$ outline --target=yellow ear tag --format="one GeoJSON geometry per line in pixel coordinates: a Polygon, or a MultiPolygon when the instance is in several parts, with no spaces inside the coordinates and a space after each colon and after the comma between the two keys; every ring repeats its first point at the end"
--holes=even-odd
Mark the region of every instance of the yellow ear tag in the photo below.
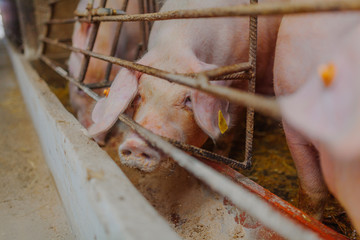
{"type": "Polygon", "coordinates": [[[332,63],[328,63],[330,64],[322,65],[319,68],[319,74],[325,86],[325,87],[329,87],[332,83],[335,77],[336,72],[336,68],[334,64],[332,63]]]}
{"type": "Polygon", "coordinates": [[[111,88],[107,88],[105,90],[104,88],[103,94],[106,96],[104,97],[108,97],[108,96],[110,89],[111,88]]]}
{"type": "Polygon", "coordinates": [[[221,134],[223,134],[228,130],[228,126],[224,117],[220,109],[218,112],[218,124],[221,134]]]}

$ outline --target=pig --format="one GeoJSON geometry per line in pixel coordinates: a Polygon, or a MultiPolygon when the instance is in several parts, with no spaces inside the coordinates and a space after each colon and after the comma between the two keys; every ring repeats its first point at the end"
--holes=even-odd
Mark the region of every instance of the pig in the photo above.
{"type": "Polygon", "coordinates": [[[274,71],[274,85],[283,116],[283,124],[288,144],[298,172],[301,191],[299,197],[299,207],[320,220],[329,191],[338,199],[349,215],[356,229],[360,230],[360,173],[360,67],[360,15],[356,13],[325,13],[319,14],[291,16],[284,17],[279,30],[275,56],[274,71]]]}
{"type": "MultiPolygon", "coordinates": [[[[133,23],[124,23],[118,44],[115,56],[128,60],[134,60],[136,57],[137,48],[140,41],[140,27],[139,23],[131,22],[133,23]]],[[[86,128],[92,125],[91,114],[95,102],[80,89],[70,82],[69,87],[70,103],[80,123],[86,128]]],[[[117,27],[120,24],[116,22],[106,22],[100,24],[93,51],[102,54],[109,55],[110,53],[117,27]]],[[[97,83],[105,80],[105,73],[108,63],[99,59],[91,58],[88,67],[84,80],[84,84],[97,83]]],[[[73,46],[78,48],[85,49],[89,40],[89,36],[92,28],[91,24],[83,22],[84,23],[77,22],[74,27],[74,30],[72,38],[73,46]]],[[[81,64],[83,60],[84,56],[79,53],[72,52],[69,58],[68,65],[70,76],[77,78],[79,77],[81,64]]],[[[106,7],[110,8],[119,9],[122,7],[124,0],[108,0],[106,7]]],[[[138,1],[129,1],[127,12],[130,14],[138,13],[138,1]]],[[[86,0],[81,0],[77,7],[77,11],[81,12],[85,11],[88,1],[86,0]]],[[[120,69],[119,65],[113,65],[109,80],[113,80],[115,76],[120,69]]],[[[105,133],[97,138],[97,139],[100,144],[104,144],[105,133]]],[[[98,7],[100,0],[94,2],[94,8],[98,7]]]]}
{"type": "MultiPolygon", "coordinates": [[[[96,105],[93,111],[93,118],[94,124],[89,129],[89,134],[93,136],[106,132],[116,123],[119,114],[125,113],[132,117],[134,121],[156,134],[196,146],[202,146],[209,137],[215,140],[221,135],[218,125],[218,114],[220,110],[228,126],[233,121],[232,112],[236,112],[236,108],[226,100],[214,97],[193,89],[138,72],[122,69],[117,75],[107,98],[101,99],[96,105]]],[[[137,63],[168,71],[180,73],[190,73],[203,71],[226,65],[248,61],[249,47],[249,17],[238,17],[236,18],[199,19],[160,21],[154,23],[149,39],[148,51],[137,63]]],[[[148,172],[155,170],[166,157],[150,147],[137,134],[128,132],[118,148],[121,163],[148,172]]],[[[260,17],[259,26],[257,74],[259,81],[263,84],[272,83],[273,62],[277,32],[282,17],[260,17]]],[[[169,0],[164,3],[161,12],[183,9],[196,9],[244,4],[249,4],[244,0],[169,0]]],[[[247,84],[237,81],[212,81],[211,84],[244,88],[247,84]]]]}

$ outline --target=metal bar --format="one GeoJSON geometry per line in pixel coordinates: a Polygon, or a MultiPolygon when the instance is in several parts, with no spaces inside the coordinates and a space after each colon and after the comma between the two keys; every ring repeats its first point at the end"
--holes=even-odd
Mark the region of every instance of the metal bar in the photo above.
{"type": "Polygon", "coordinates": [[[100,99],[99,95],[98,95],[94,92],[81,83],[77,80],[73,78],[68,75],[67,71],[66,71],[47,57],[41,54],[40,59],[50,67],[61,76],[67,80],[74,84],[91,97],[97,101],[100,99]]]}
{"type": "Polygon", "coordinates": [[[248,72],[241,72],[237,73],[229,74],[226,75],[217,77],[218,80],[246,80],[250,79],[251,76],[250,75],[248,72]]]}
{"type": "MultiPolygon", "coordinates": [[[[116,33],[114,37],[111,49],[110,56],[115,56],[116,51],[117,49],[118,43],[123,25],[123,22],[120,22],[118,26],[117,25],[116,33]]],[[[109,80],[112,68],[112,63],[108,63],[105,75],[105,83],[109,83],[109,80]]],[[[128,0],[124,0],[121,10],[126,12],[126,11],[128,4],[128,0]]]]}
{"type": "MultiPolygon", "coordinates": [[[[54,15],[54,4],[58,2],[60,0],[56,0],[52,2],[50,0],[49,4],[48,2],[50,10],[50,14],[49,19],[53,19],[52,18],[54,15]]],[[[44,28],[45,28],[44,32],[44,36],[46,39],[49,35],[50,30],[50,26],[49,25],[45,25],[44,28]]],[[[46,44],[42,43],[41,44],[41,49],[40,54],[44,54],[46,51],[46,44]]]]}
{"type": "MultiPolygon", "coordinates": [[[[89,39],[88,45],[86,46],[86,50],[91,51],[93,51],[92,50],[94,46],[97,34],[100,24],[101,23],[97,22],[93,24],[93,27],[90,34],[89,39]]],[[[84,55],[84,58],[83,58],[80,70],[79,79],[80,82],[83,82],[86,74],[90,59],[90,57],[86,55],[84,55]]],[[[106,3],[107,0],[101,0],[99,6],[101,7],[105,7],[106,3]]],[[[88,4],[89,9],[93,7],[93,0],[91,4],[88,4]]]]}
{"type": "MultiPolygon", "coordinates": [[[[146,8],[146,13],[154,13],[154,11],[153,7],[151,3],[151,0],[145,0],[143,1],[147,3],[145,4],[146,8]]],[[[147,31],[147,39],[149,39],[149,34],[150,34],[153,22],[147,21],[146,23],[147,29],[146,27],[147,31]]]]}
{"type": "MultiPolygon", "coordinates": [[[[142,36],[143,40],[142,43],[142,51],[140,52],[144,53],[145,52],[147,48],[148,42],[146,31],[146,26],[145,21],[141,21],[140,26],[140,31],[142,32],[142,36]]],[[[144,1],[142,0],[138,0],[139,7],[139,11],[141,14],[145,14],[145,10],[144,1]]]]}
{"type": "Polygon", "coordinates": [[[113,81],[102,81],[104,82],[99,82],[95,83],[83,84],[87,87],[91,89],[107,88],[110,87],[113,81]]]}
{"type": "Polygon", "coordinates": [[[98,16],[107,16],[118,15],[122,15],[127,14],[122,10],[115,9],[111,8],[100,7],[96,8],[90,9],[89,10],[82,12],[75,11],[74,14],[76,16],[81,17],[98,16]]]}
{"type": "Polygon", "coordinates": [[[241,63],[225,66],[219,67],[214,69],[201,72],[193,74],[186,74],[189,76],[196,76],[202,74],[207,76],[208,78],[213,79],[226,75],[235,73],[243,71],[247,71],[252,69],[252,66],[250,62],[244,62],[246,63],[241,63]]]}
{"type": "Polygon", "coordinates": [[[208,83],[208,79],[203,75],[199,75],[196,79],[178,74],[168,72],[128,61],[112,57],[73,47],[53,40],[48,38],[44,38],[43,41],[60,47],[66,49],[76,52],[89,55],[89,56],[104,60],[133,70],[141,72],[183,85],[191,87],[228,100],[241,105],[252,107],[257,111],[274,118],[279,119],[281,115],[279,106],[274,98],[270,97],[266,97],[249,93],[235,89],[219,86],[215,86],[208,83]]]}
{"type": "MultiPolygon", "coordinates": [[[[241,73],[228,74],[223,76],[219,76],[214,79],[212,78],[209,79],[215,81],[224,80],[243,81],[248,80],[251,78],[250,74],[246,72],[239,72],[241,73]]],[[[111,86],[112,82],[113,81],[107,81],[109,82],[104,81],[102,82],[86,84],[84,85],[91,89],[106,88],[111,86]]],[[[187,76],[186,74],[183,76],[187,76]]]]}
{"type": "Polygon", "coordinates": [[[209,160],[213,162],[224,164],[238,171],[246,169],[248,169],[248,165],[246,163],[226,157],[217,154],[203,149],[177,141],[172,139],[166,138],[163,137],[163,139],[180,149],[184,151],[188,152],[197,157],[203,158],[209,160]]]}
{"type": "Polygon", "coordinates": [[[78,17],[73,17],[75,18],[63,19],[52,19],[48,21],[47,21],[43,24],[72,24],[80,20],[79,19],[78,17]]]}
{"type": "MultiPolygon", "coordinates": [[[[356,11],[360,10],[360,1],[356,0],[337,0],[337,1],[295,2],[263,3],[255,5],[243,5],[228,7],[211,8],[196,10],[181,10],[156,13],[110,16],[102,16],[104,17],[94,16],[91,20],[95,22],[104,21],[147,21],[168,20],[175,19],[198,18],[229,17],[251,16],[264,15],[275,15],[292,14],[313,13],[327,12],[340,11],[356,11]]],[[[88,18],[74,18],[72,19],[54,19],[45,23],[50,24],[72,23],[77,20],[85,22],[89,22],[88,18]]]]}
{"type": "MultiPolygon", "coordinates": [[[[232,169],[227,166],[211,162],[205,162],[210,166],[219,172],[229,177],[250,191],[255,193],[259,196],[267,201],[271,205],[276,209],[282,212],[291,219],[295,221],[299,224],[305,227],[318,234],[320,239],[333,240],[350,240],[350,239],[330,228],[293,206],[291,204],[272,193],[266,189],[260,187],[254,182],[240,173],[232,169]]],[[[240,213],[236,217],[240,218],[240,224],[244,224],[248,219],[244,217],[239,217],[240,213]]],[[[265,229],[261,229],[257,228],[257,231],[269,231],[265,229]]],[[[263,237],[266,239],[277,239],[276,237],[270,238],[263,237]]]]}
{"type": "Polygon", "coordinates": [[[228,7],[213,8],[194,10],[181,10],[158,13],[141,14],[118,16],[94,17],[92,21],[144,21],[167,20],[172,19],[195,18],[225,17],[244,16],[271,15],[276,15],[306,13],[313,13],[333,11],[349,11],[360,10],[360,2],[357,0],[343,0],[339,1],[318,1],[296,2],[263,3],[256,5],[243,5],[228,7]]]}
{"type": "Polygon", "coordinates": [[[53,5],[61,1],[62,0],[48,0],[48,5],[53,5]]]}
{"type": "MultiPolygon", "coordinates": [[[[249,61],[251,65],[251,77],[248,84],[248,92],[255,94],[256,76],[256,66],[257,60],[256,62],[257,52],[257,16],[250,16],[249,33],[249,61]]],[[[244,159],[245,162],[248,166],[250,168],[252,164],[252,152],[253,144],[254,122],[254,109],[251,107],[247,107],[246,122],[245,150],[245,154],[244,159]]],[[[257,4],[258,0],[250,0],[250,4],[257,4]]]]}

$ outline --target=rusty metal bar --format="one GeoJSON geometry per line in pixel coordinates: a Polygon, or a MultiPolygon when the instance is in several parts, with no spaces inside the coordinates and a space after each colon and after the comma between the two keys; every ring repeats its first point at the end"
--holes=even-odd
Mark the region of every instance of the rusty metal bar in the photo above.
{"type": "MultiPolygon", "coordinates": [[[[248,92],[255,94],[256,76],[256,66],[257,60],[256,62],[257,52],[257,16],[250,16],[249,33],[249,61],[251,65],[251,77],[248,84],[248,92]]],[[[244,159],[245,162],[250,168],[252,164],[252,152],[253,144],[254,122],[254,109],[251,107],[247,107],[246,122],[245,150],[245,154],[244,159]]],[[[250,0],[250,4],[255,5],[257,4],[258,0],[250,0]]]]}
{"type": "Polygon", "coordinates": [[[104,82],[99,82],[95,83],[83,84],[87,87],[91,89],[107,88],[110,87],[113,81],[102,81],[104,82]]]}
{"type": "Polygon", "coordinates": [[[226,157],[220,155],[203,149],[177,141],[172,139],[166,138],[163,137],[163,139],[180,149],[184,151],[188,152],[197,157],[203,158],[209,160],[213,162],[220,163],[224,164],[238,171],[240,170],[249,169],[249,167],[247,163],[236,160],[226,157]]]}
{"type": "Polygon", "coordinates": [[[41,54],[40,59],[56,72],[61,76],[67,80],[74,84],[91,97],[97,101],[101,98],[94,92],[74,78],[70,77],[66,70],[65,70],[51,60],[47,57],[41,54]]]}
{"type": "Polygon", "coordinates": [[[276,15],[306,13],[310,13],[334,11],[349,11],[360,10],[360,2],[357,0],[343,0],[339,1],[321,1],[293,2],[263,3],[256,5],[243,5],[228,7],[211,8],[195,10],[180,10],[157,13],[141,14],[118,16],[94,17],[92,21],[144,21],[167,20],[172,19],[195,18],[225,17],[244,16],[271,15],[276,15]]]}
{"type": "Polygon", "coordinates": [[[97,7],[99,8],[88,9],[90,10],[82,12],[75,11],[74,15],[80,17],[97,16],[109,16],[118,15],[122,15],[126,14],[125,11],[117,9],[101,7],[97,7]]]}
{"type": "MultiPolygon", "coordinates": [[[[154,10],[154,5],[152,5],[151,0],[145,0],[143,1],[147,3],[145,4],[146,8],[146,13],[152,13],[156,12],[154,10]]],[[[149,39],[149,34],[150,34],[153,22],[147,21],[146,20],[147,30],[147,39],[149,39]]]]}
{"type": "Polygon", "coordinates": [[[47,21],[43,24],[72,24],[80,20],[79,19],[78,17],[73,17],[75,18],[61,19],[52,19],[48,21],[47,21]]]}
{"type": "MultiPolygon", "coordinates": [[[[329,12],[340,11],[356,11],[360,10],[360,2],[357,0],[336,0],[338,1],[295,2],[263,3],[255,5],[243,5],[228,7],[211,8],[196,10],[181,10],[156,13],[110,16],[94,16],[92,19],[93,22],[108,21],[147,21],[168,20],[175,19],[198,18],[229,17],[249,16],[266,15],[276,15],[291,14],[312,13],[329,12]]],[[[45,23],[48,24],[53,24],[72,23],[78,20],[78,21],[89,22],[88,18],[77,18],[65,19],[54,19],[45,23]]]]}
{"type": "MultiPolygon", "coordinates": [[[[86,50],[91,51],[93,51],[92,50],[94,46],[97,34],[100,24],[99,22],[93,24],[93,27],[90,33],[88,45],[86,46],[86,50]]],[[[80,73],[78,77],[80,82],[83,82],[86,74],[90,59],[90,56],[84,55],[84,58],[83,58],[80,70],[80,73]]],[[[105,7],[106,3],[107,0],[101,0],[99,6],[101,7],[105,7]]],[[[93,7],[93,0],[91,4],[88,4],[88,9],[94,8],[93,7]]]]}
{"type": "MultiPolygon", "coordinates": [[[[50,15],[49,17],[51,20],[54,15],[54,4],[58,2],[60,0],[49,1],[50,15]]],[[[49,35],[50,29],[50,26],[48,25],[43,26],[45,27],[44,35],[43,35],[46,39],[49,35]]],[[[41,46],[41,49],[40,54],[44,54],[46,51],[46,44],[45,44],[42,42],[40,46],[41,46]]]]}
{"type": "Polygon", "coordinates": [[[256,110],[268,116],[278,119],[280,118],[280,109],[275,99],[271,97],[266,97],[249,93],[235,89],[219,86],[210,85],[205,75],[200,75],[196,78],[191,78],[180,74],[170,73],[162,70],[120,59],[113,57],[91,52],[91,51],[73,47],[53,40],[48,38],[44,38],[43,41],[72,51],[84,54],[128,68],[137,71],[141,72],[173,82],[183,85],[191,87],[228,100],[242,105],[252,107],[256,110]]]}
{"type": "MultiPolygon", "coordinates": [[[[238,72],[240,73],[229,74],[221,76],[219,76],[214,79],[210,78],[210,80],[215,80],[213,81],[220,80],[225,80],[242,81],[249,80],[251,77],[249,73],[245,72],[238,72]]],[[[91,89],[106,88],[111,86],[112,82],[108,81],[110,82],[104,82],[85,84],[85,85],[91,89]]],[[[202,72],[202,73],[206,75],[206,71],[202,72]]],[[[184,76],[189,76],[186,74],[184,74],[184,76]]],[[[183,74],[178,74],[181,75],[183,74]]],[[[197,77],[196,75],[195,77],[197,77]]]]}
{"type": "Polygon", "coordinates": [[[188,74],[188,76],[195,76],[201,74],[203,74],[207,76],[208,78],[213,79],[226,75],[244,71],[247,71],[252,69],[252,66],[250,62],[244,62],[246,63],[241,63],[225,66],[219,67],[214,69],[201,72],[193,74],[188,74]]]}
{"type": "MultiPolygon", "coordinates": [[[[118,26],[117,25],[116,33],[114,37],[111,49],[110,56],[115,56],[116,51],[117,49],[118,43],[123,25],[123,22],[120,22],[118,26]]],[[[112,63],[108,63],[105,75],[105,79],[104,83],[106,84],[109,83],[109,80],[112,68],[112,63]]],[[[122,11],[126,12],[127,7],[128,5],[128,1],[130,0],[124,0],[121,10],[122,11]]]]}
{"type": "MultiPolygon", "coordinates": [[[[148,42],[146,31],[146,26],[145,21],[141,21],[140,26],[140,30],[142,34],[142,46],[141,53],[143,53],[145,52],[147,48],[148,42]]],[[[139,11],[141,14],[145,14],[145,10],[144,1],[142,0],[138,0],[139,7],[139,11]]]]}
{"type": "Polygon", "coordinates": [[[48,5],[53,5],[61,1],[62,0],[48,0],[48,5]]]}
{"type": "Polygon", "coordinates": [[[229,74],[217,77],[218,80],[246,80],[250,79],[251,76],[250,75],[248,72],[241,72],[237,73],[229,74]]]}

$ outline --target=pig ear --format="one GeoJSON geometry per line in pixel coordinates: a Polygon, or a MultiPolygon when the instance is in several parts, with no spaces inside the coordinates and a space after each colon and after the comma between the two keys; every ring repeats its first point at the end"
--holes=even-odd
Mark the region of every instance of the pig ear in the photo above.
{"type": "Polygon", "coordinates": [[[360,99],[360,83],[359,79],[360,71],[356,64],[360,60],[356,59],[346,59],[342,58],[333,63],[335,67],[335,75],[330,85],[326,86],[323,82],[320,74],[314,74],[298,91],[291,95],[279,98],[279,101],[284,119],[291,125],[306,136],[319,141],[327,146],[330,151],[343,159],[349,159],[360,155],[360,113],[359,109],[360,99]]]}
{"type": "MultiPolygon", "coordinates": [[[[191,100],[192,98],[192,105],[195,119],[200,128],[210,137],[214,140],[220,136],[222,126],[226,128],[230,121],[229,106],[229,102],[223,99],[217,98],[211,95],[198,91],[192,91],[191,100]],[[220,116],[222,113],[223,119],[219,119],[220,116]],[[221,114],[218,112],[221,111],[221,114]]],[[[229,85],[224,81],[211,81],[211,84],[218,85],[229,85]]]]}
{"type": "Polygon", "coordinates": [[[118,73],[110,89],[108,97],[100,99],[95,106],[92,114],[92,118],[95,123],[88,129],[90,136],[96,136],[107,131],[114,125],[117,120],[118,116],[125,111],[136,95],[138,86],[138,78],[134,73],[124,68],[118,73]]]}

